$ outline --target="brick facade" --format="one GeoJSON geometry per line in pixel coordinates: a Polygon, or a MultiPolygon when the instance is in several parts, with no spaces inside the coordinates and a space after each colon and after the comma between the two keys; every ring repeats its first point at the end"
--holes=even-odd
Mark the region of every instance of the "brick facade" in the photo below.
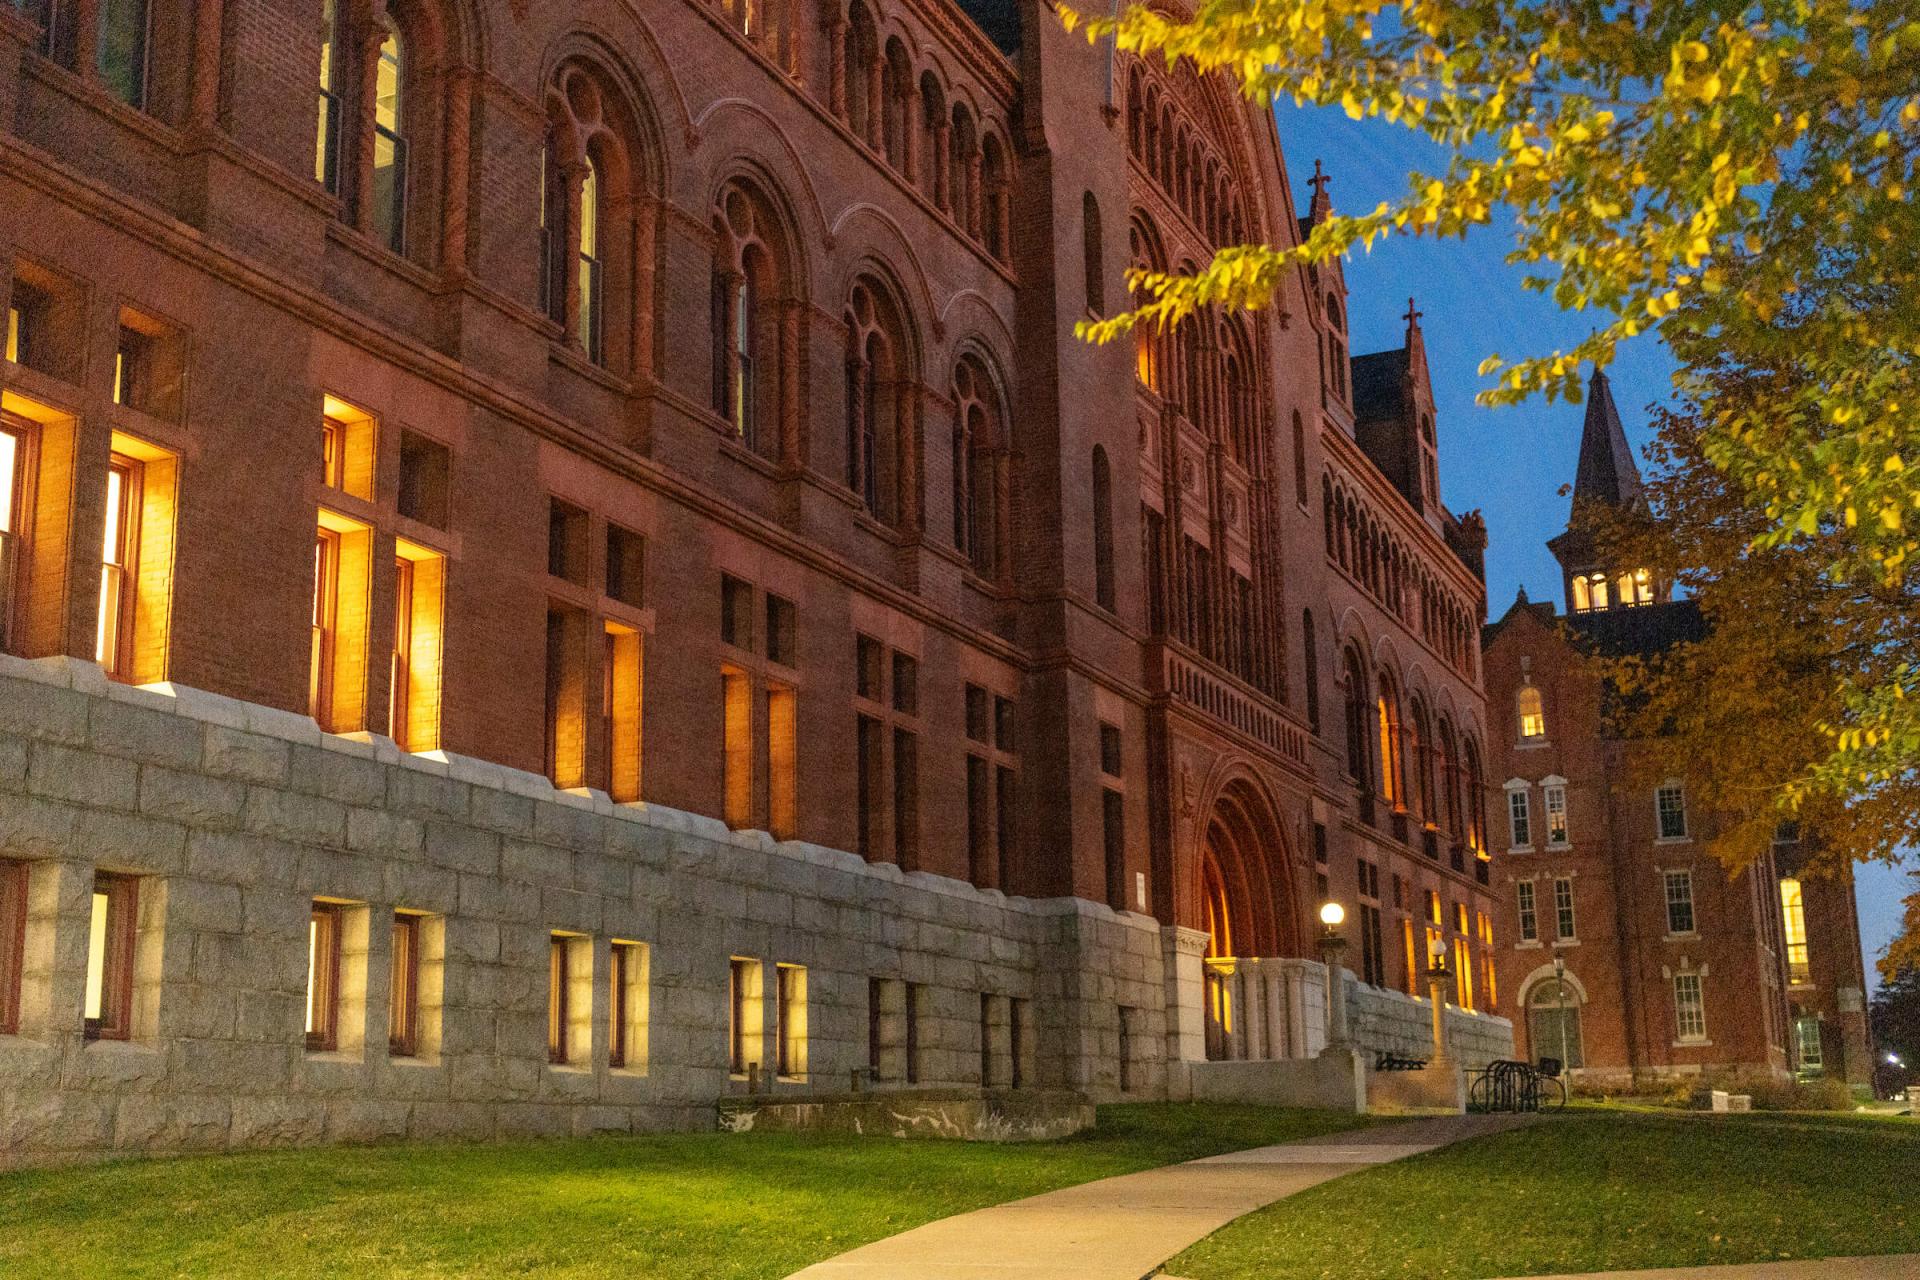
{"type": "MultiPolygon", "coordinates": [[[[1493,827],[1500,906],[1501,967],[1512,985],[1516,1048],[1526,1055],[1577,1062],[1576,1078],[1610,1088],[1709,1077],[1781,1077],[1792,1071],[1865,1083],[1872,1069],[1864,1010],[1864,968],[1851,878],[1796,881],[1804,900],[1805,968],[1796,965],[1781,890],[1799,856],[1798,838],[1778,841],[1741,874],[1731,875],[1705,849],[1721,818],[1688,801],[1684,777],[1647,782],[1633,742],[1610,732],[1603,715],[1604,690],[1581,667],[1584,652],[1649,652],[1698,634],[1703,619],[1691,601],[1672,599],[1666,584],[1595,568],[1583,538],[1568,532],[1552,543],[1567,575],[1568,611],[1522,597],[1488,630],[1484,644],[1494,785],[1501,793],[1493,827]]],[[[1574,501],[1638,502],[1639,476],[1603,376],[1591,393],[1574,501]]]]}
{"type": "MultiPolygon", "coordinates": [[[[1118,1088],[1123,1006],[1135,1089],[1167,1092],[1198,1045],[1237,1050],[1182,993],[1204,988],[1162,929],[1201,930],[1215,959],[1309,955],[1319,900],[1345,901],[1377,985],[1423,991],[1427,931],[1450,950],[1460,1004],[1498,1012],[1478,789],[1487,775],[1477,647],[1484,527],[1441,506],[1418,313],[1400,350],[1349,361],[1339,269],[1300,273],[1259,317],[1207,317],[1142,349],[1081,344],[1073,324],[1121,301],[1129,261],[1179,265],[1235,238],[1293,241],[1327,205],[1296,212],[1272,119],[1223,87],[1107,59],[1031,2],[767,3],[747,30],[731,4],[389,3],[392,27],[346,0],[330,42],[331,145],[315,155],[321,0],[154,1],[145,86],[63,43],[59,0],[52,44],[12,7],[0,18],[0,283],[19,311],[22,340],[0,381],[19,464],[5,648],[98,709],[135,686],[193,722],[172,762],[16,721],[25,773],[0,791],[0,855],[27,866],[23,1036],[104,1057],[196,1039],[200,997],[170,994],[259,948],[264,985],[243,1032],[208,1010],[206,1036],[282,1044],[300,1078],[294,919],[315,894],[377,923],[395,907],[424,914],[447,945],[486,922],[649,944],[658,983],[683,972],[724,1008],[723,950],[667,956],[668,915],[627,919],[624,871],[588,890],[569,879],[627,830],[678,833],[641,841],[709,938],[759,914],[727,870],[801,911],[785,867],[885,898],[857,921],[832,906],[777,963],[809,964],[822,1073],[862,1062],[864,984],[922,956],[939,1001],[1030,998],[1039,1078],[1100,1093],[1118,1088]],[[83,1038],[69,1008],[89,866],[150,881],[136,934],[161,950],[126,1047],[83,1038]],[[509,872],[501,843],[528,835],[476,820],[487,904],[468,911],[454,865],[413,884],[406,867],[436,861],[413,792],[459,770],[542,783],[549,853],[509,872]],[[255,847],[202,875],[192,850],[220,830],[334,851],[357,868],[333,886],[255,847]],[[78,833],[95,807],[176,825],[109,854],[78,833]],[[214,926],[181,904],[242,899],[263,883],[285,899],[214,926]],[[268,747],[215,732],[234,706],[280,725],[268,747]],[[1134,991],[1112,959],[1144,946],[1160,982],[1134,991]],[[393,105],[377,94],[383,57],[401,70],[393,105]],[[588,894],[574,924],[545,895],[588,894]]],[[[725,1087],[725,1027],[662,991],[661,1013],[707,1029],[660,1053],[690,1071],[639,1102],[622,1081],[539,1082],[537,1028],[490,1060],[472,1131],[682,1122],[725,1087]],[[597,1118],[506,1121],[496,1107],[553,1097],[597,1118]]],[[[383,1132],[295,1103],[290,1130],[233,1122],[220,1143],[383,1132]]],[[[69,1150],[200,1142],[162,1124],[142,1139],[77,1118],[69,1150]]],[[[978,1030],[959,1017],[939,1080],[978,1080],[978,1030]]],[[[164,1050],[138,1068],[155,1092],[210,1097],[164,1050]]],[[[546,997],[509,980],[492,1040],[546,997]]],[[[361,966],[375,991],[382,944],[373,928],[361,966]]]]}

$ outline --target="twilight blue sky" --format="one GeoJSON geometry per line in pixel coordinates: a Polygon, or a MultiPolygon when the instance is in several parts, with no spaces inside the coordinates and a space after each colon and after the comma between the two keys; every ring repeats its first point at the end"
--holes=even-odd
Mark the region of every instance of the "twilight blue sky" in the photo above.
{"type": "MultiPolygon", "coordinates": [[[[1491,227],[1464,240],[1391,239],[1355,256],[1346,265],[1353,354],[1401,346],[1407,297],[1419,304],[1438,413],[1443,500],[1455,511],[1482,510],[1490,535],[1487,570],[1490,617],[1501,616],[1523,584],[1532,598],[1560,600],[1559,570],[1544,542],[1565,527],[1569,502],[1557,492],[1573,479],[1584,406],[1538,401],[1493,411],[1475,406],[1479,362],[1494,351],[1510,359],[1572,346],[1594,325],[1591,317],[1560,311],[1549,298],[1522,289],[1523,270],[1504,261],[1511,239],[1491,227]]],[[[1360,213],[1403,192],[1409,169],[1438,170],[1442,162],[1424,138],[1382,121],[1351,121],[1339,110],[1297,109],[1285,104],[1276,110],[1282,145],[1302,212],[1311,193],[1304,184],[1318,158],[1334,180],[1329,192],[1339,210],[1360,213]]],[[[1648,440],[1646,407],[1669,396],[1672,361],[1662,345],[1644,338],[1625,347],[1609,374],[1630,442],[1638,453],[1648,440]]],[[[1877,865],[1860,871],[1858,891],[1870,986],[1872,962],[1897,928],[1906,878],[1877,865]]]]}

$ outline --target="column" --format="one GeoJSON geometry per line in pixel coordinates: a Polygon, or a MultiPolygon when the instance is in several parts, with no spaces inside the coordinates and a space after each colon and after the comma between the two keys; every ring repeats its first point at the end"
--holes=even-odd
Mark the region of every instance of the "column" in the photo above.
{"type": "Polygon", "coordinates": [[[866,141],[869,147],[880,150],[885,114],[885,106],[883,94],[883,61],[880,54],[876,35],[874,57],[863,70],[867,83],[867,108],[865,126],[866,141]]]}
{"type": "Polygon", "coordinates": [[[642,193],[633,203],[633,297],[631,301],[631,352],[630,373],[636,382],[644,382],[651,377],[654,335],[655,253],[659,204],[651,197],[642,193]]]}
{"type": "Polygon", "coordinates": [[[941,210],[951,213],[951,185],[950,122],[943,118],[933,124],[931,132],[934,172],[934,201],[941,210]]]}
{"type": "Polygon", "coordinates": [[[801,325],[804,313],[804,303],[796,298],[781,303],[780,324],[780,370],[779,421],[780,439],[779,458],[785,465],[798,468],[802,457],[800,396],[799,391],[801,325]]]}
{"type": "Polygon", "coordinates": [[[904,145],[903,164],[904,176],[909,183],[918,185],[919,177],[919,152],[922,127],[922,101],[917,82],[909,79],[905,92],[902,108],[902,129],[904,145]]]}
{"type": "Polygon", "coordinates": [[[449,278],[463,278],[466,272],[468,239],[468,195],[470,183],[470,141],[472,73],[465,68],[456,68],[448,75],[446,99],[442,270],[449,278]]]}
{"type": "MultiPolygon", "coordinates": [[[[556,259],[561,268],[555,272],[554,286],[561,291],[564,339],[571,344],[580,345],[582,320],[579,281],[579,247],[582,228],[582,196],[586,169],[583,159],[570,156],[561,162],[561,177],[566,202],[564,232],[561,243],[556,246],[556,259]]],[[[371,154],[371,132],[366,135],[369,167],[371,154]]]]}
{"type": "Polygon", "coordinates": [[[717,319],[720,332],[714,335],[713,349],[724,353],[718,373],[718,410],[737,436],[741,424],[734,418],[734,404],[737,393],[738,370],[734,356],[734,337],[739,321],[740,292],[745,276],[735,269],[724,272],[720,314],[717,319]]]}
{"type": "Polygon", "coordinates": [[[829,54],[829,108],[834,116],[844,124],[848,122],[846,86],[846,33],[848,24],[844,13],[836,2],[831,17],[823,25],[830,43],[829,54]]]}
{"type": "Polygon", "coordinates": [[[1266,1003],[1265,1018],[1269,1036],[1270,1056],[1276,1059],[1295,1057],[1288,1014],[1285,985],[1287,974],[1285,968],[1268,973],[1264,992],[1266,1003]]]}
{"type": "Polygon", "coordinates": [[[376,106],[378,63],[384,32],[378,24],[370,22],[352,34],[359,39],[356,45],[351,37],[345,42],[357,56],[355,68],[355,97],[350,113],[341,125],[351,133],[353,167],[350,194],[352,202],[352,226],[364,233],[371,233],[372,203],[370,198],[374,161],[374,132],[371,126],[376,106]]]}
{"type": "Polygon", "coordinates": [[[190,123],[197,127],[210,128],[215,124],[219,105],[221,40],[224,0],[197,0],[194,10],[194,33],[193,76],[190,106],[190,123]]]}

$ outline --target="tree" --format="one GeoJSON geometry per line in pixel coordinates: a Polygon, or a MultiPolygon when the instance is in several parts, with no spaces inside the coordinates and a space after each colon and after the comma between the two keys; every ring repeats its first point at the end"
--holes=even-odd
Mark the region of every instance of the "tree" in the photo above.
{"type": "Polygon", "coordinates": [[[1869,1004],[1870,1021],[1878,1049],[1884,1053],[1893,1053],[1905,1065],[1904,1069],[1888,1074],[1897,1076],[1903,1084],[1920,1065],[1920,966],[1913,966],[1888,976],[1869,1004]]]}
{"type": "MultiPolygon", "coordinates": [[[[1821,572],[1862,592],[1899,587],[1920,557],[1920,280],[1920,209],[1912,197],[1920,155],[1920,13],[1912,0],[1644,0],[1631,4],[1525,0],[1198,0],[1190,19],[1134,3],[1116,18],[1089,21],[1069,6],[1063,20],[1127,49],[1233,75],[1254,100],[1333,105],[1425,133],[1447,158],[1443,172],[1410,174],[1407,195],[1364,214],[1329,218],[1299,247],[1230,246],[1190,277],[1135,272],[1130,282],[1147,299],[1136,310],[1079,326],[1084,337],[1107,342],[1144,323],[1164,327],[1205,306],[1257,308],[1271,304],[1290,272],[1392,234],[1459,236],[1506,211],[1515,226],[1510,260],[1530,268],[1526,283],[1568,309],[1595,309],[1604,321],[1577,347],[1482,365],[1497,378],[1480,400],[1510,404],[1537,392],[1578,400],[1582,363],[1608,364],[1620,342],[1657,333],[1675,347],[1690,378],[1703,350],[1751,367],[1798,370],[1722,402],[1709,382],[1695,383],[1696,454],[1725,479],[1729,498],[1757,516],[1746,531],[1754,546],[1828,555],[1821,572]]],[[[1849,685],[1843,714],[1832,719],[1819,781],[1830,790],[1910,783],[1920,760],[1920,666],[1884,665],[1875,683],[1849,685]]]]}
{"type": "MultiPolygon", "coordinates": [[[[1850,757],[1872,761],[1876,777],[1868,783],[1834,763],[1836,738],[1849,732],[1871,691],[1899,687],[1920,647],[1920,561],[1908,562],[1897,576],[1848,577],[1831,568],[1858,558],[1859,527],[1827,522],[1781,543],[1762,539],[1768,517],[1747,500],[1738,480],[1713,464],[1708,453],[1717,415],[1780,401],[1805,375],[1793,361],[1758,366],[1691,337],[1675,347],[1691,372],[1673,406],[1655,412],[1645,511],[1582,506],[1574,522],[1594,535],[1603,563],[1644,566],[1675,581],[1694,599],[1709,625],[1703,637],[1650,656],[1594,657],[1594,670],[1614,691],[1616,728],[1640,742],[1641,783],[1685,773],[1692,800],[1726,820],[1708,847],[1731,868],[1742,868],[1768,848],[1777,823],[1792,819],[1809,835],[1810,874],[1833,871],[1853,860],[1895,861],[1920,828],[1920,771],[1882,744],[1857,748],[1850,757]]],[[[1909,928],[1881,964],[1887,976],[1920,959],[1920,893],[1909,900],[1909,928]]],[[[1779,315],[1774,323],[1790,338],[1803,315],[1827,306],[1822,284],[1779,315]]]]}

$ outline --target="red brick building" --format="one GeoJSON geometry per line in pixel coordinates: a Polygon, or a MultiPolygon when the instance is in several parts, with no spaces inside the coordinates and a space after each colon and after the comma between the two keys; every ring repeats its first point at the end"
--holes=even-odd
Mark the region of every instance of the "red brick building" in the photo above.
{"type": "MultiPolygon", "coordinates": [[[[642,5],[469,0],[49,0],[0,8],[0,276],[10,306],[4,394],[5,650],[93,697],[330,754],[252,779],[227,744],[194,755],[196,802],[170,814],[130,782],[150,847],[78,847],[71,812],[108,794],[1,798],[20,1035],[80,1052],[63,993],[84,977],[91,1035],[115,986],[85,951],[84,882],[125,919],[125,991],[143,990],[133,911],[108,889],[152,880],[137,926],[162,965],[182,902],[225,884],[216,862],[189,856],[207,823],[306,848],[284,890],[313,935],[370,938],[329,1003],[417,960],[365,919],[421,919],[459,949],[466,876],[492,876],[548,895],[489,915],[485,939],[535,937],[549,979],[498,997],[516,1018],[546,1005],[555,1064],[567,1058],[568,983],[627,971],[613,916],[641,899],[683,902],[646,929],[697,931],[682,971],[656,969],[656,1013],[687,1001],[685,1042],[655,1066],[743,1067],[747,1001],[788,999],[736,965],[810,966],[814,1072],[891,1071],[893,1023],[933,1001],[946,1029],[906,1038],[947,1056],[905,1078],[992,1082],[998,1053],[1048,1082],[1098,1090],[1182,1088],[1184,1062],[1307,1053],[1320,1024],[1303,991],[1321,898],[1348,901],[1368,988],[1419,992],[1429,937],[1448,949],[1466,1011],[1497,1009],[1483,830],[1482,525],[1441,505],[1434,414],[1416,311],[1403,349],[1350,359],[1340,269],[1298,272],[1271,309],[1098,348],[1074,338],[1075,322],[1125,306],[1124,268],[1197,263],[1222,243],[1292,243],[1329,207],[1325,182],[1296,210],[1273,118],[1228,88],[1092,48],[1031,0],[658,0],[642,5]],[[485,837],[614,860],[700,834],[708,854],[675,853],[676,889],[562,886],[498,850],[465,867],[434,860],[496,816],[495,793],[597,821],[518,819],[485,837]],[[802,912],[773,885],[808,850],[895,901],[877,916],[802,912]],[[459,878],[404,882],[310,857],[312,849],[425,861],[459,878]],[[932,901],[964,904],[1001,945],[901,922],[932,901]],[[450,778],[477,797],[423,815],[415,776],[450,778]],[[701,898],[747,849],[772,879],[701,898]],[[351,796],[326,778],[337,756],[388,771],[351,796]],[[1302,960],[1283,991],[1243,959],[1302,960]],[[286,785],[299,801],[216,791],[286,785]]],[[[135,1040],[181,1036],[162,984],[131,1002],[135,1040]]],[[[594,1023],[595,1098],[632,1103],[604,1064],[618,1034],[594,1023]]],[[[278,997],[315,984],[275,951],[278,997]]],[[[689,1074],[681,1103],[728,1085],[689,1074]]],[[[278,1043],[274,1024],[221,1035],[278,1043]]],[[[50,711],[6,730],[45,736],[50,711]]]]}
{"type": "MultiPolygon", "coordinates": [[[[1777,840],[1746,872],[1731,876],[1704,850],[1717,818],[1689,802],[1684,776],[1638,786],[1633,743],[1610,733],[1602,721],[1603,690],[1579,668],[1581,653],[1649,653],[1699,635],[1704,622],[1697,606],[1645,571],[1600,564],[1590,539],[1571,528],[1549,544],[1562,566],[1568,613],[1520,597],[1484,638],[1495,785],[1504,791],[1495,833],[1501,902],[1500,953],[1514,993],[1516,1046],[1524,1056],[1563,1058],[1581,1079],[1609,1085],[1719,1076],[1831,1075],[1856,1083],[1870,1079],[1862,953],[1851,881],[1797,879],[1798,838],[1777,840]]],[[[1643,505],[1639,475],[1605,375],[1595,374],[1587,403],[1573,502],[1643,505]]]]}

